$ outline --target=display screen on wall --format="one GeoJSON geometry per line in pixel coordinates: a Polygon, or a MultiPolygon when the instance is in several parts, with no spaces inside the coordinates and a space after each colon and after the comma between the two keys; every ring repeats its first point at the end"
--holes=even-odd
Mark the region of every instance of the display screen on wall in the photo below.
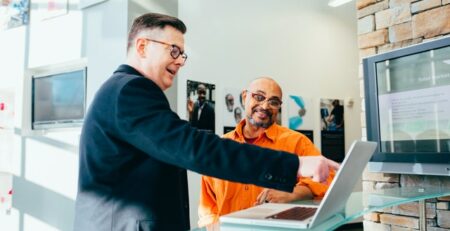
{"type": "Polygon", "coordinates": [[[442,48],[376,63],[378,96],[380,127],[381,151],[388,152],[449,152],[450,142],[450,47],[442,48]]]}
{"type": "Polygon", "coordinates": [[[424,167],[411,166],[404,172],[443,175],[450,175],[450,158],[450,38],[445,38],[394,51],[364,59],[367,133],[369,140],[378,141],[378,149],[371,162],[394,163],[434,163],[432,172],[424,171],[424,167]]]}
{"type": "Polygon", "coordinates": [[[32,81],[32,129],[38,129],[57,128],[79,126],[83,120],[85,112],[85,100],[86,78],[86,68],[73,71],[41,76],[33,76],[32,81]]]}

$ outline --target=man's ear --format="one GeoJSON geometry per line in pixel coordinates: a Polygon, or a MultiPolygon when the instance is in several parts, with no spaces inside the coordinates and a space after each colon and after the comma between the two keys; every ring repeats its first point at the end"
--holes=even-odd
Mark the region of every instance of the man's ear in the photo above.
{"type": "Polygon", "coordinates": [[[241,93],[242,97],[242,103],[245,108],[246,99],[247,95],[247,90],[243,90],[241,93]]]}
{"type": "Polygon", "coordinates": [[[139,38],[135,40],[135,46],[136,52],[140,58],[145,58],[146,56],[146,54],[145,49],[148,43],[147,39],[139,38]]]}

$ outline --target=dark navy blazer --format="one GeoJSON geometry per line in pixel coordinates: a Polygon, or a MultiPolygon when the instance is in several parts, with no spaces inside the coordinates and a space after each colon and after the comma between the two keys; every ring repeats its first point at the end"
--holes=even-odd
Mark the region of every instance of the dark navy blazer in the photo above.
{"type": "Polygon", "coordinates": [[[181,119],[170,109],[168,101],[163,92],[155,83],[144,77],[129,65],[121,65],[98,91],[87,113],[81,135],[79,163],[79,186],[76,204],[76,212],[74,230],[79,231],[130,230],[189,230],[189,214],[186,169],[210,176],[288,191],[292,191],[296,181],[296,172],[298,168],[298,156],[261,148],[251,145],[241,144],[192,128],[187,121],[181,119]]]}
{"type": "Polygon", "coordinates": [[[215,110],[213,104],[212,104],[208,101],[205,102],[201,111],[200,118],[198,118],[199,111],[200,107],[199,105],[199,101],[194,102],[194,106],[190,123],[192,126],[202,130],[207,130],[212,132],[213,134],[215,131],[215,110]]]}

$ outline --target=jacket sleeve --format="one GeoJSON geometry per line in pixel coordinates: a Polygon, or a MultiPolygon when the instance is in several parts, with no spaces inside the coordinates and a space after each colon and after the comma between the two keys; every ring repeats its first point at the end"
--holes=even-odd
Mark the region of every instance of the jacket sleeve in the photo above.
{"type": "Polygon", "coordinates": [[[213,178],[205,176],[202,176],[201,181],[201,189],[200,200],[198,210],[199,219],[198,223],[199,227],[206,226],[218,221],[219,217],[217,209],[217,204],[216,197],[212,183],[213,178]]]}
{"type": "Polygon", "coordinates": [[[284,152],[265,149],[246,144],[242,144],[226,139],[222,139],[214,134],[205,133],[191,127],[187,121],[181,119],[172,111],[164,94],[153,82],[145,78],[135,78],[124,85],[117,97],[115,106],[114,125],[120,140],[127,142],[153,158],[166,163],[197,172],[203,175],[213,176],[218,178],[245,183],[249,183],[265,187],[291,192],[296,183],[296,176],[299,164],[298,157],[284,152]]]}

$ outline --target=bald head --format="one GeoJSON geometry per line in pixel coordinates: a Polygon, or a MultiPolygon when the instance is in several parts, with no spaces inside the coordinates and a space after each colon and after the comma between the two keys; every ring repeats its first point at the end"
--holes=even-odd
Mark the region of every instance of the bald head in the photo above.
{"type": "Polygon", "coordinates": [[[281,100],[282,96],[282,92],[281,88],[277,82],[273,79],[269,77],[260,77],[251,81],[249,85],[248,90],[252,91],[253,92],[260,91],[264,91],[264,93],[271,93],[277,95],[281,100]]]}

